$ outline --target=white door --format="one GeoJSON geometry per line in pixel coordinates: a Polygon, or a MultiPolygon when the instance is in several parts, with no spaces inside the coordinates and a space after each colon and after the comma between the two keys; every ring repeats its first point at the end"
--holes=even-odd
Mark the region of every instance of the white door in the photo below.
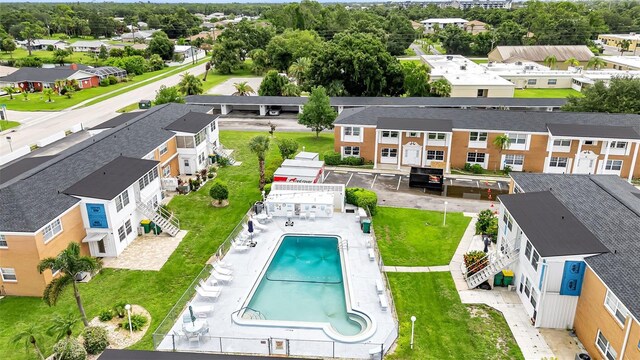
{"type": "Polygon", "coordinates": [[[183,165],[184,173],[188,175],[194,174],[193,173],[191,166],[191,160],[189,159],[183,159],[183,165]]]}
{"type": "Polygon", "coordinates": [[[591,151],[583,151],[576,155],[576,159],[573,171],[574,174],[594,174],[598,155],[591,151]]]}
{"type": "Polygon", "coordinates": [[[420,165],[420,151],[421,147],[418,145],[408,145],[410,144],[403,146],[403,159],[402,157],[403,164],[408,165],[420,165]]]}

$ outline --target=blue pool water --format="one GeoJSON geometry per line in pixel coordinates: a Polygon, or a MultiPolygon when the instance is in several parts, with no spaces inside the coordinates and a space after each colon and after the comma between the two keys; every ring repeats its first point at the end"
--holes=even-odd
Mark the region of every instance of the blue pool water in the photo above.
{"type": "Polygon", "coordinates": [[[317,236],[285,236],[250,301],[248,307],[261,313],[266,320],[317,322],[329,322],[338,333],[348,336],[356,335],[362,331],[362,326],[352,319],[354,315],[349,315],[346,309],[345,292],[337,238],[317,236]]]}

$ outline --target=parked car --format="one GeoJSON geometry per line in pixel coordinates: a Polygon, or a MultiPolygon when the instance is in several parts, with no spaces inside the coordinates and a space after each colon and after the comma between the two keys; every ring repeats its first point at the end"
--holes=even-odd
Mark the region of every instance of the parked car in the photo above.
{"type": "Polygon", "coordinates": [[[279,116],[281,112],[282,109],[281,106],[271,106],[269,110],[268,115],[273,116],[279,116]]]}

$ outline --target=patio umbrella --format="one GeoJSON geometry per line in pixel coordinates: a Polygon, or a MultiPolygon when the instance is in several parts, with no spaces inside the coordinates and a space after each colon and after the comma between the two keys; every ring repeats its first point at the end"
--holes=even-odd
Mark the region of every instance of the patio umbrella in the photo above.
{"type": "Polygon", "coordinates": [[[252,240],[252,238],[254,230],[254,225],[252,220],[249,220],[247,224],[248,228],[248,231],[250,234],[252,240]]]}
{"type": "Polygon", "coordinates": [[[188,308],[189,310],[190,316],[192,323],[193,325],[196,319],[196,317],[194,315],[193,310],[191,305],[190,304],[188,308]]]}

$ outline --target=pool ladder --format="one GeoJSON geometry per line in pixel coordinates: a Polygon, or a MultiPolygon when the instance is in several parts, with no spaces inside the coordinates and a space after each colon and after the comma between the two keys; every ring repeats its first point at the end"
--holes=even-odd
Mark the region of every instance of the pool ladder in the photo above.
{"type": "Polygon", "coordinates": [[[244,313],[240,316],[244,319],[261,320],[266,320],[265,316],[259,311],[251,308],[249,307],[244,307],[231,314],[239,313],[243,311],[244,309],[244,313]]]}
{"type": "Polygon", "coordinates": [[[349,244],[347,240],[347,239],[342,238],[339,242],[338,247],[344,250],[348,250],[349,248],[349,244]]]}

